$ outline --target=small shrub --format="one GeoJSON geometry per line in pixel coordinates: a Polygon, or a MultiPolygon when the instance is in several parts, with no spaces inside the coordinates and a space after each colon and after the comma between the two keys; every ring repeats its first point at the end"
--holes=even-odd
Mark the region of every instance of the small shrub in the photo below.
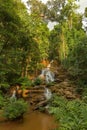
{"type": "Polygon", "coordinates": [[[14,102],[9,102],[8,105],[5,106],[4,109],[3,113],[4,117],[8,118],[7,119],[11,120],[20,119],[18,118],[23,117],[23,115],[27,110],[27,103],[23,100],[17,100],[14,102]]]}
{"type": "Polygon", "coordinates": [[[25,88],[28,88],[32,86],[32,81],[30,80],[26,77],[20,77],[17,82],[17,83],[22,85],[24,89],[25,88]]]}
{"type": "Polygon", "coordinates": [[[38,78],[36,78],[34,82],[34,85],[38,85],[42,84],[42,79],[38,78]]]}

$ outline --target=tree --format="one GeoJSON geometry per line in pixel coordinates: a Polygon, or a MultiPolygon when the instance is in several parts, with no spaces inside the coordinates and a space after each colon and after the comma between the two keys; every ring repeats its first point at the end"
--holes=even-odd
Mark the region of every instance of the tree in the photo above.
{"type": "MultiPolygon", "coordinates": [[[[32,1],[34,0],[29,0],[28,3],[30,7],[30,25],[32,26],[28,27],[31,29],[29,29],[31,34],[32,34],[34,42],[35,43],[36,43],[38,50],[35,49],[35,52],[33,50],[34,54],[35,54],[36,51],[37,52],[39,53],[34,56],[33,54],[33,57],[31,57],[31,63],[30,63],[32,67],[34,67],[31,69],[37,68],[41,69],[40,66],[42,65],[38,64],[44,59],[47,59],[48,58],[49,44],[49,39],[48,41],[49,33],[49,29],[47,28],[47,24],[44,20],[45,13],[46,7],[43,3],[36,0],[32,1]],[[32,66],[33,63],[34,66],[32,66]]],[[[34,45],[33,48],[31,49],[34,49],[34,45]]]]}
{"type": "Polygon", "coordinates": [[[0,3],[0,28],[1,26],[0,35],[0,57],[1,61],[0,66],[1,71],[0,75],[1,85],[7,82],[11,84],[14,83],[16,83],[16,80],[22,76],[24,77],[28,77],[30,73],[34,72],[38,67],[38,62],[39,64],[42,59],[43,58],[47,58],[48,56],[48,49],[49,43],[48,39],[49,31],[46,24],[38,14],[39,13],[33,13],[33,12],[30,14],[28,13],[26,8],[23,3],[22,4],[20,0],[12,0],[14,1],[9,0],[3,1],[1,0],[0,3]]]}
{"type": "Polygon", "coordinates": [[[2,83],[6,81],[7,79],[7,77],[8,73],[12,72],[17,74],[20,70],[20,68],[18,72],[15,71],[15,67],[17,69],[18,67],[16,63],[15,65],[16,60],[18,60],[17,57],[17,48],[19,40],[19,35],[18,37],[19,30],[21,23],[20,24],[20,19],[17,14],[16,11],[16,9],[14,7],[14,2],[10,0],[8,1],[3,1],[1,0],[0,3],[0,29],[1,27],[0,32],[0,58],[1,60],[0,67],[1,65],[0,69],[1,73],[0,74],[0,79],[2,83]]]}
{"type": "Polygon", "coordinates": [[[67,1],[67,3],[61,11],[59,23],[53,28],[55,29],[51,31],[50,40],[50,58],[52,55],[54,59],[55,58],[59,61],[60,61],[63,66],[68,70],[69,74],[78,79],[79,80],[77,81],[82,80],[86,81],[86,77],[85,79],[86,74],[86,70],[85,66],[86,62],[86,54],[85,50],[86,46],[85,42],[86,40],[86,35],[83,29],[82,28],[82,16],[79,14],[75,12],[76,6],[73,5],[75,4],[71,2],[73,1],[67,1]],[[84,52],[83,54],[81,53],[84,52]],[[62,23],[61,21],[62,19],[62,23]],[[63,19],[64,18],[66,19],[63,19]]]}

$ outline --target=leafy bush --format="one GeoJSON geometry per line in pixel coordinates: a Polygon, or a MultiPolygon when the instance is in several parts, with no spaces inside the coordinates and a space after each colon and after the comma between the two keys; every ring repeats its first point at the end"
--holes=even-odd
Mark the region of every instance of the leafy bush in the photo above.
{"type": "Polygon", "coordinates": [[[4,117],[5,117],[10,120],[14,120],[19,118],[22,117],[23,117],[23,115],[27,110],[27,103],[23,100],[17,100],[13,102],[9,102],[8,105],[6,103],[6,107],[5,105],[3,113],[4,117]]]}
{"type": "Polygon", "coordinates": [[[26,77],[20,77],[17,82],[18,83],[22,85],[24,89],[25,88],[33,86],[32,85],[32,81],[30,80],[26,77]]]}
{"type": "Polygon", "coordinates": [[[57,121],[60,122],[60,128],[59,126],[58,130],[87,130],[87,104],[83,101],[77,100],[69,101],[61,97],[55,96],[52,100],[52,102],[49,108],[49,112],[55,115],[57,121]]]}
{"type": "Polygon", "coordinates": [[[38,78],[36,78],[34,82],[34,85],[38,85],[42,84],[42,79],[38,78]]]}

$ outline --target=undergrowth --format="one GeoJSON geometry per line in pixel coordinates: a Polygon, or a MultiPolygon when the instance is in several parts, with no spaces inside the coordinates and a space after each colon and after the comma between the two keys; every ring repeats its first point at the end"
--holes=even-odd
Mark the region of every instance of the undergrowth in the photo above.
{"type": "Polygon", "coordinates": [[[56,118],[56,120],[60,125],[61,126],[57,129],[55,130],[87,130],[87,104],[84,100],[80,100],[76,99],[71,101],[69,101],[66,99],[62,97],[59,97],[57,96],[55,94],[51,100],[49,109],[49,113],[53,114],[56,118]]]}

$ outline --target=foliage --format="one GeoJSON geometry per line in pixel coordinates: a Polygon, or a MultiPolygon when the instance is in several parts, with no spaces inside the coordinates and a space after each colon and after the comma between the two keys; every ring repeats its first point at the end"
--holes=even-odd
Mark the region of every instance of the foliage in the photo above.
{"type": "Polygon", "coordinates": [[[37,77],[34,81],[34,85],[41,85],[42,83],[42,79],[38,77],[38,79],[37,77]]]}
{"type": "Polygon", "coordinates": [[[13,74],[14,75],[20,75],[20,67],[21,69],[20,63],[18,66],[18,62],[20,62],[20,56],[19,58],[20,53],[19,49],[20,49],[18,44],[19,42],[19,38],[20,36],[18,35],[20,30],[19,29],[20,25],[21,27],[21,22],[19,17],[16,11],[15,5],[15,1],[8,0],[4,1],[1,0],[0,3],[0,29],[1,27],[0,34],[0,62],[1,60],[0,65],[0,77],[1,83],[4,82],[10,82],[8,81],[14,78],[13,74]],[[12,77],[10,76],[9,78],[9,75],[12,75],[12,77]]]}
{"type": "Polygon", "coordinates": [[[70,64],[70,67],[68,66],[69,68],[68,71],[69,69],[69,73],[71,73],[71,75],[79,77],[78,78],[78,80],[83,80],[84,83],[86,80],[87,73],[86,75],[87,70],[86,65],[87,67],[87,61],[86,63],[87,59],[87,55],[86,57],[87,51],[87,47],[86,40],[87,40],[86,36],[84,37],[81,39],[80,39],[79,43],[77,43],[74,47],[72,53],[71,51],[67,58],[67,62],[69,62],[69,64],[68,65],[70,64]]]}
{"type": "Polygon", "coordinates": [[[0,85],[0,89],[2,92],[3,93],[7,93],[7,91],[10,87],[11,86],[7,83],[9,82],[2,82],[0,85]]]}
{"type": "Polygon", "coordinates": [[[23,86],[27,87],[31,87],[32,85],[32,81],[30,80],[26,77],[20,77],[17,81],[17,83],[23,86]]]}
{"type": "Polygon", "coordinates": [[[27,2],[30,7],[30,10],[31,14],[35,14],[38,15],[39,18],[42,17],[44,18],[46,16],[48,8],[47,9],[46,3],[45,5],[42,1],[34,0],[28,0],[28,2],[27,2]]]}
{"type": "MultiPolygon", "coordinates": [[[[30,8],[30,13],[28,13],[26,8],[24,4],[19,0],[0,0],[0,91],[0,107],[5,106],[4,111],[4,116],[8,119],[13,120],[22,116],[26,109],[27,104],[23,100],[19,100],[12,102],[8,102],[4,100],[3,96],[8,90],[10,85],[18,83],[24,87],[31,87],[32,83],[27,77],[31,74],[37,75],[39,70],[41,69],[40,64],[43,59],[55,59],[63,65],[63,67],[67,69],[69,75],[73,77],[76,80],[79,87],[77,91],[82,95],[83,101],[76,100],[68,102],[66,99],[57,96],[53,96],[52,100],[50,103],[50,107],[49,111],[56,116],[57,121],[60,121],[61,127],[58,129],[63,130],[87,130],[87,100],[86,102],[87,96],[87,66],[87,36],[85,32],[82,28],[82,15],[77,13],[76,10],[78,7],[75,2],[75,0],[60,0],[51,0],[47,2],[47,6],[40,1],[36,0],[28,0],[28,4],[30,8]],[[48,20],[57,21],[57,24],[52,31],[49,31],[47,24],[48,20]]],[[[33,85],[38,85],[42,84],[42,79],[37,78],[33,83],[33,85]]],[[[87,7],[85,10],[85,17],[87,17],[87,7]]],[[[49,86],[53,84],[47,84],[49,86]]]]}
{"type": "Polygon", "coordinates": [[[64,22],[67,18],[67,22],[69,18],[69,21],[71,16],[78,7],[75,2],[75,0],[70,1],[72,0],[67,0],[67,3],[66,0],[51,0],[47,2],[48,11],[47,12],[48,19],[50,19],[52,21],[56,21],[60,23],[62,23],[63,20],[64,22]]]}
{"type": "MultiPolygon", "coordinates": [[[[30,14],[28,13],[26,8],[24,4],[19,0],[11,0],[5,1],[1,0],[0,3],[0,46],[0,82],[2,83],[6,82],[11,85],[11,84],[15,84],[18,78],[22,77],[20,76],[27,77],[32,73],[36,73],[37,69],[38,69],[38,65],[43,58],[47,58],[48,56],[49,42],[48,38],[49,34],[49,31],[47,27],[46,22],[45,24],[40,16],[38,16],[38,11],[37,13],[33,12],[30,14]]],[[[42,3],[41,6],[44,6],[42,3]]]]}
{"type": "Polygon", "coordinates": [[[4,117],[5,117],[10,120],[14,120],[22,117],[23,115],[27,110],[27,103],[23,100],[17,100],[13,102],[10,102],[9,100],[8,106],[6,103],[6,107],[5,105],[3,112],[4,117]]]}
{"type": "Polygon", "coordinates": [[[3,96],[2,96],[0,92],[0,109],[4,106],[5,100],[3,96]]]}
{"type": "Polygon", "coordinates": [[[83,85],[85,86],[81,87],[81,92],[82,98],[85,103],[87,103],[87,85],[83,85]]]}
{"type": "Polygon", "coordinates": [[[48,11],[47,15],[50,20],[53,21],[59,21],[59,17],[61,13],[61,9],[64,8],[65,2],[65,0],[51,0],[47,2],[48,11]]]}
{"type": "MultiPolygon", "coordinates": [[[[34,56],[31,60],[32,60],[31,63],[36,61],[40,61],[39,62],[43,60],[43,59],[47,59],[48,58],[49,44],[49,38],[48,40],[49,34],[49,30],[45,21],[44,20],[45,14],[47,10],[47,9],[46,5],[41,2],[42,1],[34,0],[28,0],[28,2],[26,2],[30,5],[28,6],[32,6],[30,8],[31,16],[30,14],[31,20],[30,18],[31,22],[31,26],[30,30],[33,36],[33,39],[37,46],[37,50],[36,48],[33,48],[33,51],[34,49],[33,54],[34,52],[35,51],[36,54],[34,56]],[[38,58],[36,59],[32,59],[36,56],[38,58]],[[44,15],[44,16],[40,16],[43,15],[44,15]]],[[[36,64],[33,63],[33,65],[38,64],[38,62],[34,63],[36,64]]],[[[35,67],[34,68],[38,67],[38,65],[35,67]]],[[[32,68],[32,65],[31,66],[32,68]]]]}
{"type": "Polygon", "coordinates": [[[67,1],[67,3],[61,11],[62,11],[60,15],[61,15],[62,20],[62,22],[58,21],[60,22],[53,28],[55,29],[51,31],[50,36],[50,49],[49,54],[50,58],[57,59],[63,66],[63,67],[67,69],[69,74],[70,75],[75,79],[76,77],[78,83],[80,79],[86,82],[87,72],[87,63],[86,65],[87,57],[87,47],[86,40],[87,42],[87,37],[83,29],[82,28],[82,16],[80,14],[75,13],[76,6],[72,4],[74,4],[74,2],[70,0],[71,1],[67,1]],[[65,17],[65,20],[63,19],[65,17]],[[62,15],[63,17],[62,19],[62,15]],[[63,14],[62,13],[63,11],[63,14]]]}
{"type": "Polygon", "coordinates": [[[51,103],[49,110],[49,112],[55,115],[57,121],[60,122],[60,128],[59,126],[58,130],[86,130],[87,128],[87,105],[84,101],[76,100],[69,101],[63,98],[62,97],[54,96],[51,103]]]}

